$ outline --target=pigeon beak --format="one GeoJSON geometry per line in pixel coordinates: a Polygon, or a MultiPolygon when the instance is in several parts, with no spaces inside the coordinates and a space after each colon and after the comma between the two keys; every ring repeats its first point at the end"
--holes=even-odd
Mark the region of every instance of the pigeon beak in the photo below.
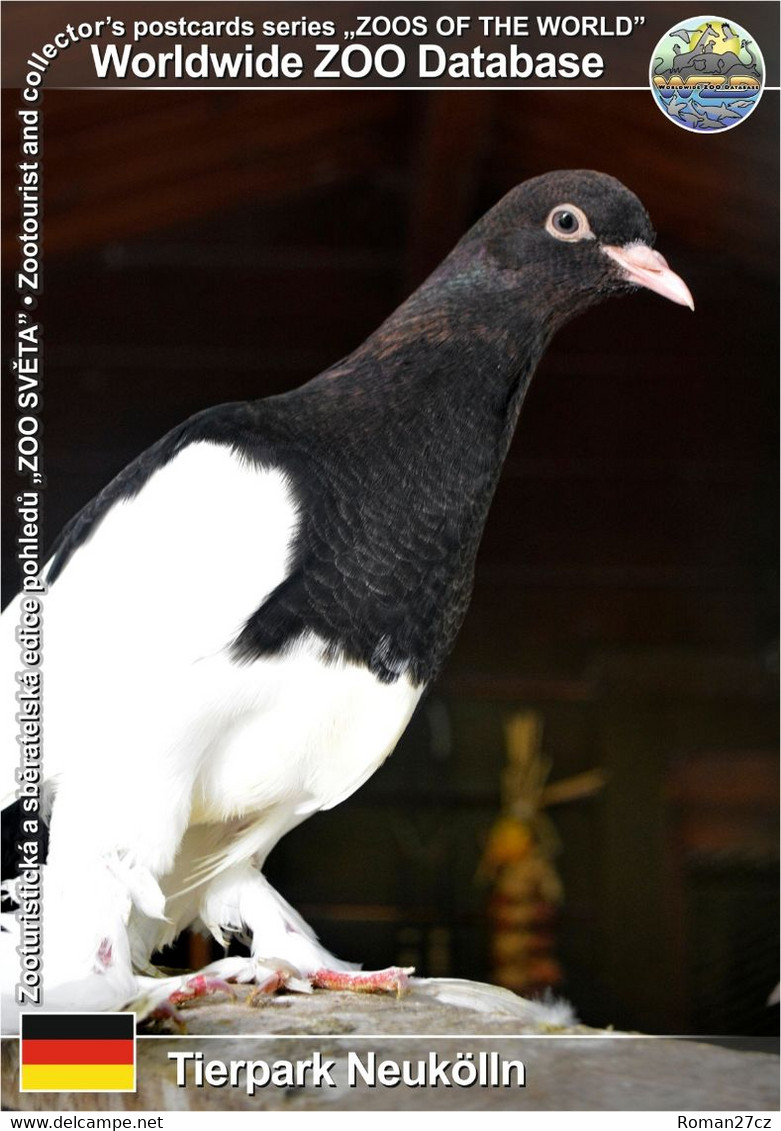
{"type": "Polygon", "coordinates": [[[682,279],[671,270],[661,254],[643,243],[634,243],[623,247],[604,245],[602,250],[619,265],[624,278],[635,285],[647,288],[681,305],[686,305],[694,311],[694,304],[690,291],[682,279]]]}

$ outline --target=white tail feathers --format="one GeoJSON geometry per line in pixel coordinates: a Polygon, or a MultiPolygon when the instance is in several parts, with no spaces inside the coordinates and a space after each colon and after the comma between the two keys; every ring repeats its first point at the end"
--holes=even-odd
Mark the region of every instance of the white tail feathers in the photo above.
{"type": "Polygon", "coordinates": [[[542,1030],[568,1028],[577,1024],[577,1018],[571,1005],[563,999],[557,999],[549,992],[541,999],[527,999],[519,996],[507,989],[493,985],[461,979],[441,978],[411,978],[410,983],[411,992],[436,998],[441,1003],[488,1014],[496,1014],[514,1017],[526,1026],[542,1030]]]}

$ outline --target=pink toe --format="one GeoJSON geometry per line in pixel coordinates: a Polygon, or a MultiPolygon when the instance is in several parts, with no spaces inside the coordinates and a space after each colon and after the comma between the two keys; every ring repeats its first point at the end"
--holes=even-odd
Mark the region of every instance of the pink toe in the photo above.
{"type": "Polygon", "coordinates": [[[316,988],[371,993],[388,992],[400,996],[408,989],[408,976],[414,972],[414,968],[391,967],[384,970],[355,973],[322,969],[315,972],[312,978],[312,985],[316,988]]]}
{"type": "Polygon", "coordinates": [[[227,994],[231,997],[235,997],[235,991],[233,987],[222,979],[205,975],[195,975],[186,980],[182,988],[171,993],[168,1000],[174,1006],[196,998],[220,992],[227,994]]]}

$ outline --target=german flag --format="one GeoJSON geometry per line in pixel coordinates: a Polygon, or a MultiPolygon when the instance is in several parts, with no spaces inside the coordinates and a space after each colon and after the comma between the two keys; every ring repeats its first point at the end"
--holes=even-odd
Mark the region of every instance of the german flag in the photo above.
{"type": "Polygon", "coordinates": [[[72,1092],[135,1091],[135,1013],[57,1014],[23,1013],[21,1017],[20,1058],[20,1091],[72,1092]]]}

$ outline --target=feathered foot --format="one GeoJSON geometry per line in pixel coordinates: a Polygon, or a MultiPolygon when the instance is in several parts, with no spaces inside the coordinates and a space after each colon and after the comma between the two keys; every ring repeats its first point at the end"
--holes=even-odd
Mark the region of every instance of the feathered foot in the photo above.
{"type": "Polygon", "coordinates": [[[311,993],[313,989],[337,990],[367,993],[392,993],[399,997],[407,991],[409,975],[414,974],[414,968],[391,967],[380,971],[360,971],[336,969],[329,967],[319,967],[311,974],[305,975],[293,964],[277,958],[244,958],[234,957],[217,961],[204,969],[201,973],[224,978],[232,982],[255,984],[249,1002],[255,1005],[261,997],[273,994],[280,990],[302,993],[311,993]]]}
{"type": "Polygon", "coordinates": [[[137,1013],[138,1020],[169,1021],[182,1030],[184,1026],[178,1007],[188,1002],[217,993],[228,993],[234,1000],[237,996],[232,984],[252,984],[253,988],[246,1000],[249,1006],[256,1006],[280,990],[301,993],[312,993],[314,989],[345,991],[361,993],[391,993],[399,997],[407,992],[413,968],[391,967],[381,971],[361,972],[339,970],[322,967],[309,976],[304,976],[295,966],[278,959],[245,958],[236,956],[216,961],[195,974],[161,979],[139,978],[143,992],[126,1007],[137,1013]]]}
{"type": "Polygon", "coordinates": [[[136,1012],[138,1021],[167,1021],[183,1031],[185,1026],[177,1008],[186,1002],[218,993],[225,993],[232,999],[236,999],[236,992],[233,986],[223,979],[202,972],[194,975],[161,980],[157,985],[153,984],[147,992],[130,1004],[129,1008],[136,1012]]]}
{"type": "Polygon", "coordinates": [[[173,991],[167,998],[171,1005],[176,1006],[199,997],[206,996],[220,992],[226,993],[232,998],[237,997],[234,988],[223,979],[209,976],[204,973],[200,973],[187,978],[179,989],[173,991]]]}

